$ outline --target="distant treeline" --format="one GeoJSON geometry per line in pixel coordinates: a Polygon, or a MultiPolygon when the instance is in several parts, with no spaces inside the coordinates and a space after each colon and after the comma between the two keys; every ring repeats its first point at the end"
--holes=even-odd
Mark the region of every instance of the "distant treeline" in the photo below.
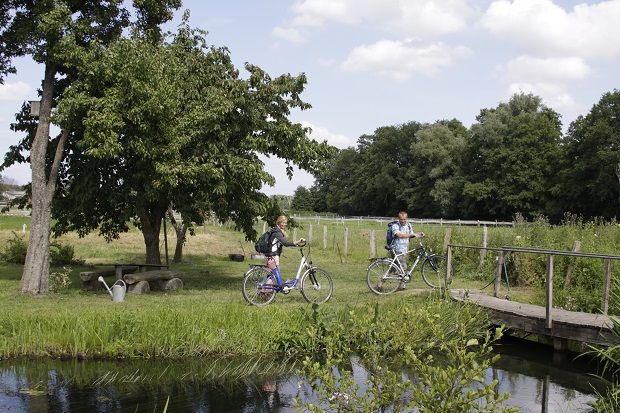
{"type": "Polygon", "coordinates": [[[620,91],[614,90],[603,95],[587,114],[572,122],[564,135],[559,114],[543,104],[541,98],[530,94],[514,94],[508,103],[501,103],[495,108],[481,110],[474,124],[468,129],[458,120],[441,120],[432,124],[415,122],[378,128],[373,135],[362,135],[356,146],[341,150],[330,162],[326,170],[317,177],[312,188],[297,187],[292,204],[292,209],[330,212],[345,215],[395,216],[399,210],[406,210],[410,217],[474,220],[512,221],[517,214],[528,220],[541,216],[558,223],[567,215],[580,216],[587,220],[596,219],[612,220],[618,216],[620,193],[620,91]]]}

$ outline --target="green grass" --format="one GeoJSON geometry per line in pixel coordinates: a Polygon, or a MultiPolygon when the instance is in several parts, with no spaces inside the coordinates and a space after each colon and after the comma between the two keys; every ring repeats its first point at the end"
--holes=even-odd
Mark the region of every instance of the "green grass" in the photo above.
{"type": "MultiPolygon", "coordinates": [[[[386,223],[371,221],[347,221],[346,226],[332,221],[314,219],[300,222],[298,230],[289,229],[289,236],[312,238],[311,258],[314,264],[330,272],[334,283],[334,296],[315,313],[298,291],[278,295],[275,302],[266,307],[250,307],[241,295],[241,281],[254,252],[253,243],[245,240],[244,235],[225,226],[214,225],[196,228],[196,236],[189,238],[184,248],[184,263],[171,263],[171,269],[184,271],[184,289],[170,292],[153,290],[143,295],[128,294],[123,303],[114,303],[106,289],[83,291],[79,272],[96,268],[112,268],[111,264],[121,262],[144,262],[144,244],[141,233],[134,229],[109,245],[95,233],[80,239],[74,233],[59,238],[61,244],[73,246],[76,258],[87,264],[71,268],[69,288],[39,297],[18,294],[22,269],[20,265],[0,264],[0,357],[28,356],[81,357],[156,357],[181,358],[216,354],[246,355],[316,351],[321,339],[307,336],[308,325],[315,325],[317,314],[328,320],[346,317],[349,311],[362,312],[375,311],[398,314],[404,308],[423,309],[438,297],[423,283],[417,269],[407,290],[387,296],[375,296],[366,286],[366,268],[370,261],[370,237],[374,230],[378,255],[382,255],[386,223]],[[246,255],[246,262],[234,262],[227,257],[232,252],[246,255]],[[327,227],[327,237],[323,240],[323,227],[327,227]],[[348,235],[346,244],[344,239],[345,229],[348,235]]],[[[490,253],[479,268],[480,254],[477,250],[454,253],[457,272],[453,288],[484,288],[491,293],[495,259],[490,253]]],[[[489,228],[489,246],[513,244],[518,235],[532,239],[537,236],[551,240],[558,235],[550,229],[541,236],[528,228],[489,228]]],[[[24,223],[29,226],[29,218],[20,216],[2,216],[0,220],[0,251],[15,233],[20,234],[24,223]]],[[[467,245],[481,245],[482,227],[453,227],[451,243],[467,245]]],[[[539,303],[545,297],[538,285],[512,285],[511,294],[514,301],[539,303]]],[[[442,251],[447,227],[429,225],[414,229],[426,232],[425,245],[438,252],[442,251]]],[[[282,278],[294,277],[301,256],[296,248],[285,248],[281,261],[282,278]]],[[[168,231],[168,243],[171,259],[176,241],[173,231],[168,231]]],[[[608,241],[617,237],[606,228],[595,229],[608,241]]],[[[162,260],[165,260],[163,235],[161,241],[162,260]]],[[[502,284],[502,297],[506,292],[506,285],[502,284]]],[[[61,268],[52,268],[52,272],[65,271],[61,268]]],[[[258,232],[262,232],[262,225],[257,225],[258,232]]]]}

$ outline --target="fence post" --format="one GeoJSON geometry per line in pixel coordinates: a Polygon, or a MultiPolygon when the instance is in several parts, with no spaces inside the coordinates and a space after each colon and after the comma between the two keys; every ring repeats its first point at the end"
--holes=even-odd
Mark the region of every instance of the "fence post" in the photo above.
{"type": "Polygon", "coordinates": [[[370,258],[375,258],[376,256],[375,234],[375,230],[370,230],[370,258]]]}
{"type": "Polygon", "coordinates": [[[552,317],[551,310],[553,307],[553,283],[554,261],[554,254],[547,254],[547,264],[546,295],[546,328],[551,329],[552,327],[552,317]]]}
{"type": "MultiPolygon", "coordinates": [[[[565,288],[567,288],[571,285],[572,281],[572,273],[574,269],[576,263],[577,257],[574,257],[570,262],[567,268],[566,278],[565,281],[565,288]]],[[[581,245],[581,241],[575,240],[573,246],[572,251],[577,253],[580,249],[581,245]]]]}
{"type": "Polygon", "coordinates": [[[298,229],[296,228],[294,228],[293,235],[293,241],[298,239],[297,237],[297,233],[298,229]]]}
{"type": "Polygon", "coordinates": [[[480,250],[480,256],[479,267],[477,268],[482,268],[484,264],[484,260],[486,255],[487,250],[486,250],[488,239],[488,228],[486,225],[483,228],[482,245],[483,249],[480,250]]]}
{"type": "Polygon", "coordinates": [[[504,256],[504,252],[505,251],[502,250],[498,251],[498,257],[496,269],[496,274],[494,286],[494,297],[499,297],[501,282],[502,271],[504,256]]]}
{"type": "Polygon", "coordinates": [[[450,243],[451,237],[451,229],[452,228],[448,227],[445,232],[442,253],[444,253],[447,251],[447,247],[450,243]]]}
{"type": "Polygon", "coordinates": [[[347,257],[348,255],[348,228],[345,228],[344,235],[344,256],[347,257]]]}
{"type": "Polygon", "coordinates": [[[604,281],[602,303],[602,313],[607,315],[609,307],[609,299],[611,283],[611,259],[604,259],[604,281]]]}
{"type": "Polygon", "coordinates": [[[326,225],[324,225],[323,230],[323,249],[327,249],[327,242],[328,230],[326,225]]]}
{"type": "Polygon", "coordinates": [[[266,231],[266,224],[268,223],[264,222],[263,223],[263,228],[262,233],[265,233],[266,231]]]}
{"type": "Polygon", "coordinates": [[[309,226],[309,228],[308,243],[311,244],[312,242],[312,231],[313,227],[311,223],[309,226]]]}
{"type": "Polygon", "coordinates": [[[446,272],[445,274],[444,285],[447,290],[449,286],[447,281],[448,281],[449,276],[452,266],[451,262],[452,260],[452,250],[450,245],[448,243],[447,247],[446,256],[446,272]]]}

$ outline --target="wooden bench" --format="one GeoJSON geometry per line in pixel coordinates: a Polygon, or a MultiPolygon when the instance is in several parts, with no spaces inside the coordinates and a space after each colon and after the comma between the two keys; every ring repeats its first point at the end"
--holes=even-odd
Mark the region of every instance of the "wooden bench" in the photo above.
{"type": "Polygon", "coordinates": [[[157,287],[162,290],[166,290],[183,289],[183,282],[181,279],[184,275],[184,271],[170,270],[155,270],[128,274],[124,275],[123,278],[128,287],[128,293],[141,294],[150,291],[151,287],[151,283],[156,283],[157,287]]]}
{"type": "MultiPolygon", "coordinates": [[[[97,290],[105,288],[101,282],[100,283],[98,279],[100,276],[105,278],[114,276],[115,278],[117,272],[119,269],[104,269],[88,271],[84,271],[79,274],[83,282],[83,290],[97,290]]],[[[123,276],[126,274],[134,273],[138,270],[138,266],[125,266],[120,269],[123,276]]],[[[109,283],[113,285],[113,282],[109,283]]]]}
{"type": "Polygon", "coordinates": [[[127,293],[140,294],[145,293],[151,290],[151,284],[158,289],[165,290],[183,289],[183,282],[181,279],[184,275],[184,271],[168,270],[162,270],[146,271],[148,267],[153,267],[166,268],[162,265],[130,264],[126,265],[114,264],[115,269],[105,269],[80,272],[80,277],[83,282],[83,289],[95,291],[105,288],[99,280],[99,277],[114,277],[114,280],[107,284],[112,285],[120,276],[127,285],[127,293]]]}

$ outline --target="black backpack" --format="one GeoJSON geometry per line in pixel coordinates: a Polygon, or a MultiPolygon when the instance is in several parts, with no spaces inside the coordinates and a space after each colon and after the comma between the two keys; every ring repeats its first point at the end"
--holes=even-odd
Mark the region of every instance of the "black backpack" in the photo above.
{"type": "Polygon", "coordinates": [[[270,252],[271,250],[271,240],[272,230],[269,230],[260,236],[258,240],[256,241],[255,245],[255,249],[258,253],[265,254],[270,252]]]}

